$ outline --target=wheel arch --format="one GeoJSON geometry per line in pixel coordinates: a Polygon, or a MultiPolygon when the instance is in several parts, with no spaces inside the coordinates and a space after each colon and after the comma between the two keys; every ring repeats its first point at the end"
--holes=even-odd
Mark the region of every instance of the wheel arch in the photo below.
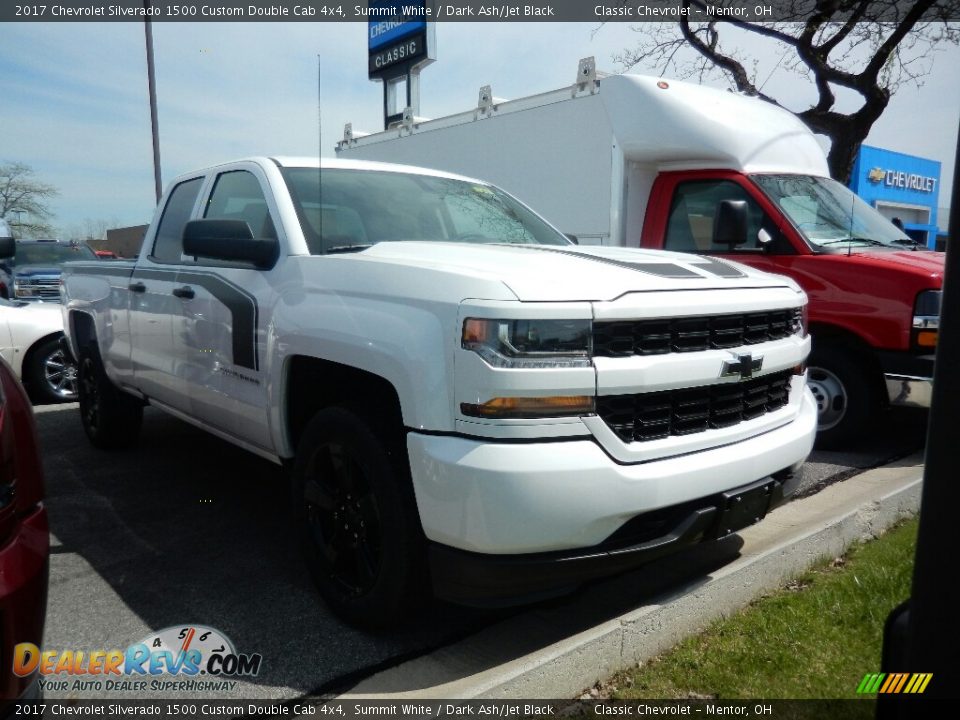
{"type": "Polygon", "coordinates": [[[68,319],[69,327],[65,329],[73,351],[75,356],[79,357],[80,349],[86,345],[97,342],[95,320],[89,313],[73,310],[69,314],[68,319]]]}
{"type": "Polygon", "coordinates": [[[371,422],[379,432],[402,432],[404,427],[399,395],[392,383],[383,377],[365,370],[310,356],[296,355],[287,359],[283,391],[282,434],[284,445],[280,454],[290,458],[296,450],[306,426],[317,412],[325,408],[336,406],[347,407],[371,422]]]}
{"type": "Polygon", "coordinates": [[[42,344],[50,340],[55,339],[63,335],[63,331],[54,331],[36,339],[22,355],[20,373],[22,380],[26,381],[25,373],[30,366],[35,354],[39,349],[42,344]]]}
{"type": "Polygon", "coordinates": [[[826,323],[817,322],[810,324],[809,330],[812,341],[812,354],[819,346],[828,345],[855,358],[857,362],[861,363],[867,376],[871,390],[885,405],[887,397],[881,365],[873,348],[860,336],[844,328],[826,323]]]}

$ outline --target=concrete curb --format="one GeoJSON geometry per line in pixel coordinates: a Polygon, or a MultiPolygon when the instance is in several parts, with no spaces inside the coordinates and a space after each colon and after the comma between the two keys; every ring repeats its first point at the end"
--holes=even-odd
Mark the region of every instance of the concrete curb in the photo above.
{"type": "Polygon", "coordinates": [[[875,536],[919,509],[922,474],[922,454],[867,472],[777,509],[759,524],[739,533],[739,539],[699,546],[625,576],[589,588],[570,601],[534,609],[487,628],[469,638],[370,677],[351,689],[343,698],[502,699],[570,698],[621,670],[651,658],[721,616],[731,614],[766,592],[776,589],[821,559],[841,555],[853,542],[875,536]],[[652,583],[654,595],[642,597],[652,583]]]}

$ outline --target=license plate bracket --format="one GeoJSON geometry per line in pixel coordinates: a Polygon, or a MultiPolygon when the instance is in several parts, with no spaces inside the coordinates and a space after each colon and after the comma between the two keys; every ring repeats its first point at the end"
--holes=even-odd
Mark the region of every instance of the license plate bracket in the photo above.
{"type": "Polygon", "coordinates": [[[716,527],[716,537],[720,538],[749,526],[761,520],[767,513],[776,494],[779,482],[770,478],[743,488],[723,493],[720,497],[720,511],[716,527]]]}

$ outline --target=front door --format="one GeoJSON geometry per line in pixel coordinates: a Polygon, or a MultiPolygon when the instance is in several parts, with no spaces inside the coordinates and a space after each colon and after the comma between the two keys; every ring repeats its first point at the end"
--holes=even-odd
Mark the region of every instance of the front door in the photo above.
{"type": "MultiPolygon", "coordinates": [[[[265,371],[266,323],[263,306],[270,307],[274,292],[267,271],[255,269],[247,265],[185,257],[177,281],[177,290],[180,295],[179,317],[174,321],[173,343],[180,365],[179,372],[190,398],[190,414],[207,424],[261,448],[271,448],[268,418],[267,375],[265,371]]],[[[201,216],[207,219],[232,219],[246,221],[255,238],[278,238],[273,219],[277,210],[269,205],[263,187],[266,181],[258,167],[251,164],[240,164],[235,168],[220,172],[214,179],[201,216]]]]}

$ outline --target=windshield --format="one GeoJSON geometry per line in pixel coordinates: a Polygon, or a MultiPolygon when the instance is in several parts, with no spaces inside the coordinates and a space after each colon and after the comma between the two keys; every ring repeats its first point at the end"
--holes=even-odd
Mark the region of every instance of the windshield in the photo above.
{"type": "Polygon", "coordinates": [[[473,243],[503,243],[569,245],[569,241],[519,202],[499,189],[483,184],[409,173],[345,169],[288,168],[283,171],[312,255],[362,250],[379,242],[416,240],[473,243]]]}
{"type": "Polygon", "coordinates": [[[797,228],[815,248],[862,246],[888,247],[901,249],[919,244],[847,188],[832,179],[811,176],[758,174],[750,177],[789,217],[797,228]]]}
{"type": "Polygon", "coordinates": [[[48,243],[17,243],[15,255],[12,259],[12,264],[19,265],[59,265],[65,262],[79,260],[96,259],[95,253],[85,245],[68,245],[52,242],[48,243]]]}

